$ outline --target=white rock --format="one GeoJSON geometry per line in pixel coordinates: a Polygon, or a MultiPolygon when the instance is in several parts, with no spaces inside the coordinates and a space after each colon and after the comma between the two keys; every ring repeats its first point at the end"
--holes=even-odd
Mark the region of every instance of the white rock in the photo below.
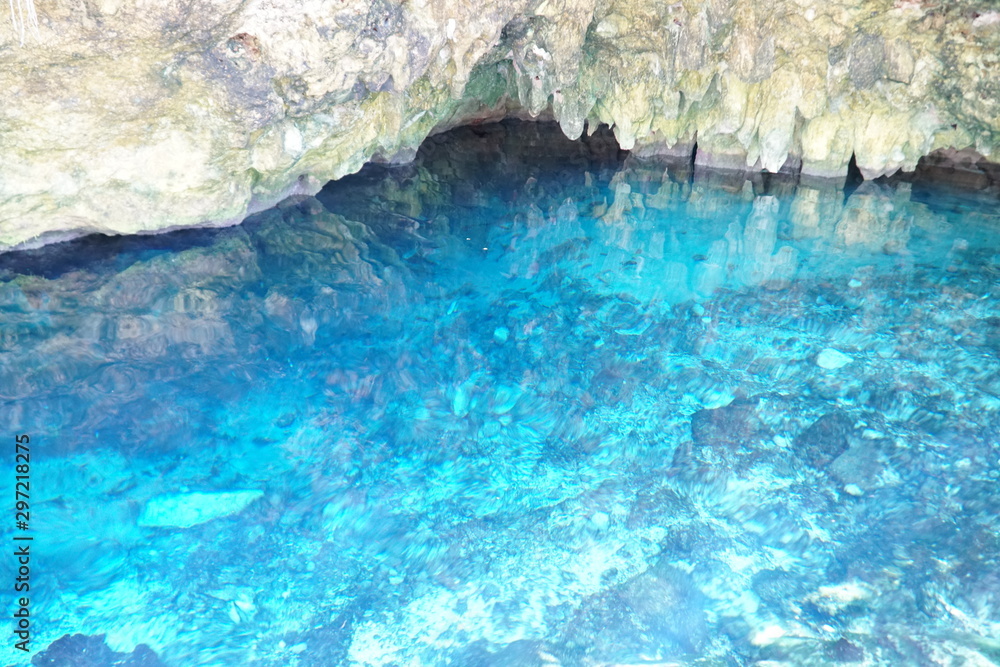
{"type": "Polygon", "coordinates": [[[980,28],[1000,24],[1000,12],[994,11],[990,11],[982,14],[973,20],[972,25],[975,28],[980,28]]]}
{"type": "Polygon", "coordinates": [[[773,643],[786,635],[786,631],[780,626],[775,624],[766,627],[755,633],[751,639],[752,644],[759,646],[766,646],[773,643]]]}
{"type": "Polygon", "coordinates": [[[817,366],[829,370],[836,370],[852,362],[853,358],[833,348],[826,348],[819,353],[816,359],[817,366]]]}
{"type": "Polygon", "coordinates": [[[458,386],[455,391],[452,402],[452,411],[455,416],[462,417],[466,416],[469,411],[472,397],[471,393],[473,386],[472,381],[468,381],[458,386]]]}
{"type": "Polygon", "coordinates": [[[138,520],[139,526],[152,527],[177,527],[186,528],[218,518],[240,512],[264,494],[260,490],[241,490],[222,492],[198,492],[158,496],[148,501],[138,520]]]}
{"type": "Polygon", "coordinates": [[[853,603],[871,598],[873,592],[867,584],[859,581],[850,581],[828,586],[820,586],[816,595],[810,596],[813,601],[824,603],[824,609],[838,611],[853,603]]]}
{"type": "Polygon", "coordinates": [[[284,135],[284,148],[286,152],[297,157],[303,152],[303,139],[301,131],[294,125],[291,125],[286,128],[284,135]]]}

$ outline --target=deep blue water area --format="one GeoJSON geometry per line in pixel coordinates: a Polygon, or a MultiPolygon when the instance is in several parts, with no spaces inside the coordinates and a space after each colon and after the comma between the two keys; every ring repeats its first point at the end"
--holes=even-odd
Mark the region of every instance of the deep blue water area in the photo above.
{"type": "MultiPolygon", "coordinates": [[[[0,423],[8,434],[31,437],[32,647],[38,665],[488,666],[597,665],[988,665],[1000,662],[1000,213],[996,199],[868,181],[849,191],[826,184],[700,171],[621,153],[608,132],[570,143],[550,124],[508,124],[462,128],[429,139],[411,165],[371,165],[309,197],[295,197],[232,228],[123,239],[93,238],[0,257],[0,423]]],[[[7,635],[0,664],[28,664],[7,635]]],[[[4,498],[13,497],[13,472],[3,472],[4,498]]]]}

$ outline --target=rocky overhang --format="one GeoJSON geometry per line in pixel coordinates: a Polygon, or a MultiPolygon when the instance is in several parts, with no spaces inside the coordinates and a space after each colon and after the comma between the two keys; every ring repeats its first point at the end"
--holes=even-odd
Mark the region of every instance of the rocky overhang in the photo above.
{"type": "Polygon", "coordinates": [[[231,225],[293,193],[315,193],[325,182],[356,171],[368,160],[405,161],[429,134],[454,126],[510,116],[555,118],[572,139],[603,124],[611,125],[622,148],[645,154],[691,155],[698,165],[843,177],[852,158],[866,179],[915,169],[922,155],[957,155],[985,165],[1000,162],[1000,11],[991,0],[773,0],[681,0],[673,3],[648,0],[194,0],[157,2],[17,0],[12,24],[0,34],[0,75],[5,93],[0,110],[0,249],[32,246],[87,233],[132,234],[200,225],[231,225]]]}

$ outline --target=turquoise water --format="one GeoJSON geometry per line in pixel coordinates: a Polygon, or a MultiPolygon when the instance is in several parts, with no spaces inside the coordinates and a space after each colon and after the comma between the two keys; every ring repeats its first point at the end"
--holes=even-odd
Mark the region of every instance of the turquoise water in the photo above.
{"type": "MultiPolygon", "coordinates": [[[[1000,218],[997,201],[873,182],[854,189],[690,171],[621,154],[606,132],[573,144],[548,125],[465,128],[427,141],[413,165],[368,167],[311,198],[294,198],[235,227],[129,239],[93,238],[0,258],[0,425],[31,438],[32,656],[42,665],[484,665],[996,664],[1000,656],[1000,218]]],[[[8,638],[0,664],[29,664],[8,638]]],[[[12,498],[13,455],[3,491],[12,498]]]]}

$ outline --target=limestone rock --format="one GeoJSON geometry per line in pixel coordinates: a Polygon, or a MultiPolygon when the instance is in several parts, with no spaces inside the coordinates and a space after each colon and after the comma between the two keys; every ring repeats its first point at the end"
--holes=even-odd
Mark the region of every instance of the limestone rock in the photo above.
{"type": "Polygon", "coordinates": [[[404,161],[428,134],[475,120],[510,116],[555,118],[571,138],[602,123],[612,126],[623,149],[690,155],[696,142],[698,164],[736,169],[795,170],[818,176],[843,176],[853,154],[865,178],[916,168],[919,158],[937,149],[972,149],[994,163],[1000,160],[1000,33],[988,0],[933,3],[838,0],[688,0],[672,4],[641,0],[417,0],[405,3],[353,0],[164,2],[139,6],[115,1],[71,3],[37,0],[38,31],[0,30],[0,75],[6,94],[0,118],[0,250],[94,232],[117,234],[157,231],[200,224],[229,225],[292,194],[315,194],[325,181],[354,172],[370,159],[404,161]]]}

